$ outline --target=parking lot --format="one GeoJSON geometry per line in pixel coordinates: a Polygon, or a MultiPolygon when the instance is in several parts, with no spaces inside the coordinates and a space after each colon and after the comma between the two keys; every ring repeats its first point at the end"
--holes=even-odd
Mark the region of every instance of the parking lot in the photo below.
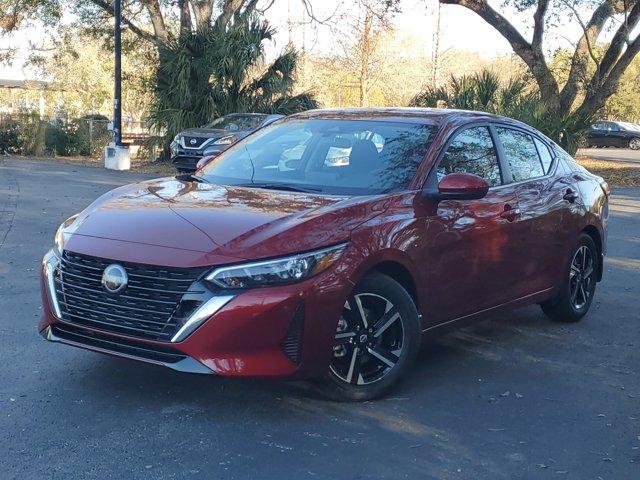
{"type": "Polygon", "coordinates": [[[592,311],[580,324],[564,325],[549,322],[537,306],[518,310],[451,334],[427,340],[410,375],[388,399],[360,404],[340,404],[323,400],[304,384],[228,379],[184,374],[45,342],[35,330],[40,313],[39,263],[59,223],[113,187],[146,177],[95,168],[0,158],[0,436],[0,478],[119,479],[299,479],[303,478],[398,479],[640,479],[640,189],[614,189],[605,276],[598,289],[592,311]]]}

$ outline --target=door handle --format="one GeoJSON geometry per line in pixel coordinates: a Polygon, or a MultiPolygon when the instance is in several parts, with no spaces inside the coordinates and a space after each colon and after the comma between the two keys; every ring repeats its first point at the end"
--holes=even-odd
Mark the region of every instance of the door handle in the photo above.
{"type": "Polygon", "coordinates": [[[568,188],[562,198],[570,203],[574,203],[578,196],[576,192],[569,188],[569,190],[568,188]]]}
{"type": "Polygon", "coordinates": [[[512,208],[509,204],[505,204],[504,209],[500,214],[500,217],[507,220],[507,221],[512,222],[516,220],[520,213],[520,209],[518,208],[512,208]]]}

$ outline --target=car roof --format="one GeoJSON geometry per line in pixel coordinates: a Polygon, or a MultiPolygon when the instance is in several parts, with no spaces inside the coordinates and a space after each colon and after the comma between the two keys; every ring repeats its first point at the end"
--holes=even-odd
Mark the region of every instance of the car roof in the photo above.
{"type": "Polygon", "coordinates": [[[378,120],[383,119],[387,121],[405,122],[409,121],[430,124],[455,123],[464,123],[472,121],[497,121],[532,128],[511,118],[503,117],[485,112],[465,110],[415,107],[377,107],[375,108],[353,108],[319,109],[309,110],[289,116],[288,119],[338,119],[361,120],[378,120]]]}
{"type": "Polygon", "coordinates": [[[244,117],[248,117],[252,116],[259,117],[267,116],[270,114],[262,113],[230,113],[232,114],[223,115],[222,117],[218,117],[218,118],[227,117],[237,117],[239,116],[244,117]]]}

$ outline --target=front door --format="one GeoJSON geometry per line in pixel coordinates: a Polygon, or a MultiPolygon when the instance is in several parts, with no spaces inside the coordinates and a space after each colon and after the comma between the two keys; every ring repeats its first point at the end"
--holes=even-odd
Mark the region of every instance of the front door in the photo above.
{"type": "Polygon", "coordinates": [[[504,185],[495,144],[488,126],[474,126],[457,133],[447,148],[436,168],[438,180],[447,174],[455,172],[473,173],[485,179],[491,187],[486,197],[478,200],[441,200],[428,217],[426,255],[429,266],[429,277],[426,294],[430,311],[429,321],[435,324],[466,316],[506,302],[513,298],[511,286],[517,274],[517,254],[516,250],[519,227],[519,210],[514,186],[504,185]]]}

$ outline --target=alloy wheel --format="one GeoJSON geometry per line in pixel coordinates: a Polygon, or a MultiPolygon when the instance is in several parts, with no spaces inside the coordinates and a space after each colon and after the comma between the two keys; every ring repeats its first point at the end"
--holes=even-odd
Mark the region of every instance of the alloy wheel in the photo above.
{"type": "Polygon", "coordinates": [[[595,264],[594,257],[590,249],[583,244],[577,251],[572,261],[569,277],[570,287],[570,297],[572,305],[576,310],[580,310],[587,305],[595,287],[595,281],[594,277],[595,271],[595,264]]]}
{"type": "Polygon", "coordinates": [[[335,376],[347,383],[355,385],[368,385],[381,379],[389,373],[400,359],[405,342],[405,333],[400,312],[393,303],[380,295],[369,293],[360,293],[351,296],[344,305],[342,316],[338,322],[333,351],[331,370],[335,376]]]}
{"type": "Polygon", "coordinates": [[[633,138],[629,143],[629,147],[634,150],[636,150],[640,149],[640,139],[638,138],[633,138]]]}

